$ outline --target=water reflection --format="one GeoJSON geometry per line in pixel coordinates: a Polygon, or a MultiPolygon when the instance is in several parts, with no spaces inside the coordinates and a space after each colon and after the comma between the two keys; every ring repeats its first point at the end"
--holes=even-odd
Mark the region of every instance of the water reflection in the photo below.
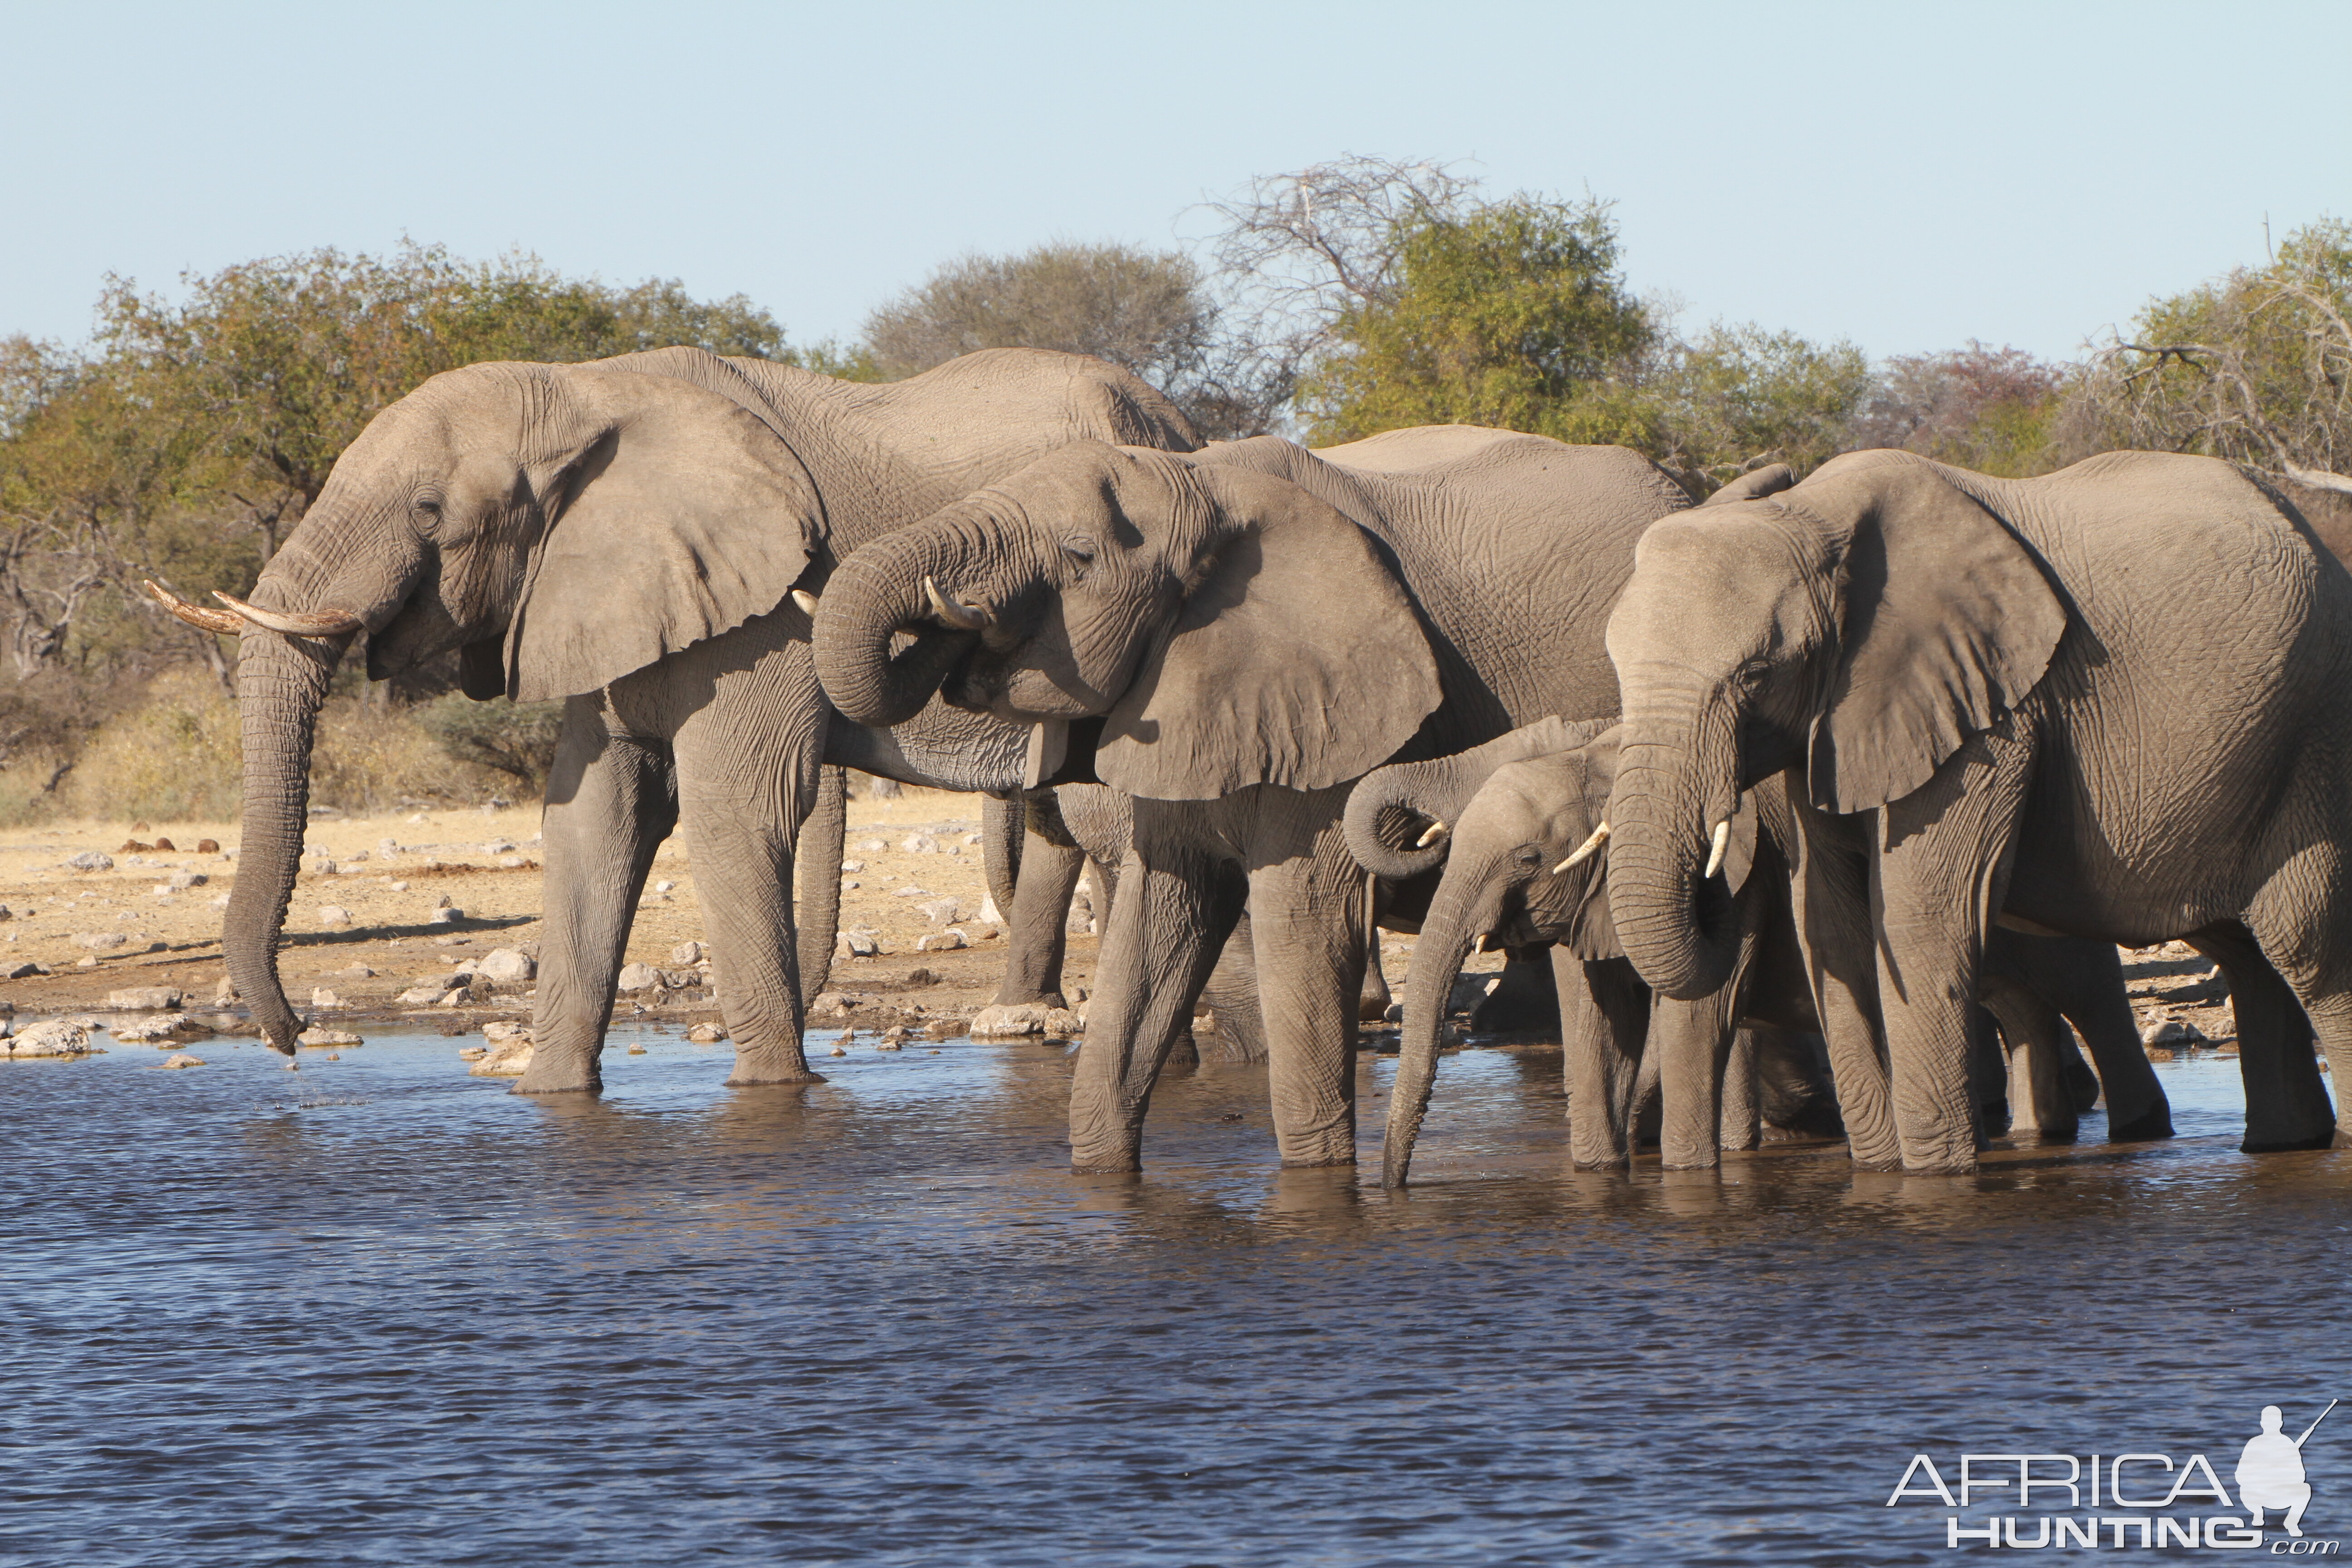
{"type": "MultiPolygon", "coordinates": [[[[524,1099],[464,1073],[452,1039],[383,1037],[288,1076],[257,1046],[209,1043],[206,1068],[164,1073],[132,1047],[78,1064],[0,1063],[8,1120],[0,1387],[15,1461],[0,1472],[0,1559],[87,1563],[323,1562],[630,1563],[726,1559],[928,1563],[1905,1562],[1943,1548],[1891,1530],[1880,1503],[1921,1446],[2215,1445],[2263,1404],[2352,1385],[2339,1337],[2348,1154],[2239,1155],[2236,1065],[2206,1058],[2159,1066],[2182,1137],[2110,1149],[2095,1112],[2074,1145],[2001,1147],[1967,1179],[1855,1173],[1838,1147],[1775,1144],[1705,1173],[1570,1173],[1557,1051],[1471,1050],[1447,1059],[1411,1190],[1379,1190],[1375,1146],[1394,1061],[1365,1058],[1363,1168],[1276,1170],[1262,1070],[1217,1066],[1167,1081],[1156,1100],[1142,1177],[1073,1177],[1066,1172],[1066,1050],[1029,1043],[817,1053],[827,1084],[728,1091],[729,1054],[649,1032],[646,1056],[612,1055],[603,1100],[524,1099]]],[[[2348,1446],[2309,1455],[2317,1496],[2352,1500],[2348,1446]]]]}

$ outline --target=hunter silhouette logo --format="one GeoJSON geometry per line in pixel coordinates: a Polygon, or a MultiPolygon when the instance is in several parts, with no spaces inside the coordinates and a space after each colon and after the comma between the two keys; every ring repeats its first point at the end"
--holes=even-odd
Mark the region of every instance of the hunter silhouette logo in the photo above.
{"type": "Polygon", "coordinates": [[[2287,1439],[2282,1431],[2283,1411],[2276,1405],[2265,1406],[2261,1414],[2262,1432],[2246,1443],[2234,1474],[2240,1491],[2240,1502],[2251,1513],[2250,1526],[2260,1528],[2265,1509],[2287,1510],[2282,1524],[2290,1537],[2302,1538],[2300,1521],[2312,1495],[2302,1459],[2302,1447],[2337,1402],[2333,1401],[2298,1438],[2287,1439]]]}
{"type": "Polygon", "coordinates": [[[2336,1556],[2341,1542],[2306,1539],[2301,1523],[2314,1495],[2305,1461],[2305,1446],[2338,1402],[2332,1399],[2298,1436],[2288,1436],[2281,1406],[2262,1407],[2258,1432],[2244,1443],[2234,1470],[2235,1500],[2205,1454],[2193,1453],[2178,1461],[2168,1454],[2143,1451],[2081,1456],[2054,1453],[1969,1453],[1958,1456],[1957,1469],[1940,1471],[1930,1455],[1915,1454],[1885,1505],[1932,1500],[1949,1511],[1944,1520],[1947,1547],[2261,1549],[2266,1542],[2265,1517],[2275,1513],[2281,1535],[2268,1539],[2271,1555],[2336,1556]],[[1989,1505],[2005,1510],[1997,1516],[1969,1521],[1962,1516],[1989,1505]]]}

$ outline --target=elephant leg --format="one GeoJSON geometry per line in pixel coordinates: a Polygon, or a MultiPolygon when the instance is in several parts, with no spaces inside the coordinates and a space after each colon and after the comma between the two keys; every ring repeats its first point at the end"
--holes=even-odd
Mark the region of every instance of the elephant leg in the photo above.
{"type": "Polygon", "coordinates": [[[1004,973],[992,1006],[1038,1005],[1057,1008],[1067,1006],[1061,987],[1070,902],[1085,864],[1085,854],[1074,843],[1034,835],[1023,849],[1009,910],[1009,947],[1004,973]]]}
{"type": "MultiPolygon", "coordinates": [[[[1892,1170],[1901,1163],[1877,997],[1874,934],[1870,924],[1869,866],[1846,826],[1810,807],[1798,790],[1790,792],[1801,826],[1801,865],[1791,881],[1794,912],[1838,1107],[1854,1165],[1864,1170],[1892,1170]]],[[[1864,835],[1876,826],[1876,814],[1861,814],[1864,835]]]]}
{"type": "Polygon", "coordinates": [[[1738,1152],[1756,1149],[1760,1145],[1761,1118],[1757,1061],[1759,1046],[1756,1030],[1747,1028],[1733,1029],[1724,1049],[1717,1133],[1719,1150],[1738,1152]]]}
{"type": "Polygon", "coordinates": [[[1160,1068],[1192,1016],[1193,1003],[1241,905],[1237,876],[1202,852],[1177,848],[1140,833],[1119,872],[1119,896],[1110,901],[1088,1012],[1088,1026],[1078,1051],[1069,1108],[1071,1168],[1079,1173],[1121,1173],[1139,1170],[1142,1125],[1160,1068]]]}
{"type": "Polygon", "coordinates": [[[796,857],[801,889],[795,910],[800,990],[803,1015],[809,999],[825,989],[838,933],[841,885],[839,868],[845,839],[846,770],[836,765],[822,769],[815,803],[799,831],[796,857]]]}
{"type": "Polygon", "coordinates": [[[1220,1058],[1235,1063],[1260,1063],[1267,1060],[1263,1004],[1256,979],[1252,926],[1245,910],[1237,920],[1202,992],[1201,1002],[1213,1011],[1220,1058]]]}
{"type": "Polygon", "coordinates": [[[1393,999],[1382,968],[1379,919],[1385,899],[1382,884],[1378,878],[1368,878],[1366,885],[1365,940],[1366,945],[1364,974],[1359,1000],[1358,1016],[1360,1021],[1378,1022],[1384,1020],[1393,999]]]}
{"type": "MultiPolygon", "coordinates": [[[[2018,984],[2055,1008],[2088,1047],[2095,1069],[2099,1097],[2106,1102],[2109,1142],[2130,1142],[2167,1138],[2173,1135],[2168,1100],[2141,1044],[2115,944],[2100,940],[2029,935],[1998,929],[1988,941],[1988,963],[2015,973],[2018,984]]],[[[2070,1040],[2060,1055],[2080,1064],[2070,1040]]],[[[2078,1111],[2088,1108],[2075,1086],[2078,1111]]]]}
{"type": "Polygon", "coordinates": [[[1969,1050],[1987,931],[2006,899],[2009,857],[2032,766],[2033,747],[1988,732],[1971,739],[1920,789],[1883,809],[1885,847],[1874,860],[1874,907],[1879,911],[1878,994],[1887,1040],[1892,1097],[1904,1170],[1913,1173],[1968,1173],[1976,1170],[1979,1131],[1970,1092],[1969,1050]]]}
{"type": "Polygon", "coordinates": [[[2009,1063],[1995,1017],[1981,1005],[1968,1010],[1968,1043],[1965,1067],[1969,1099],[1975,1119],[1977,1147],[1983,1148],[1986,1139],[2006,1133],[2011,1125],[2011,1110],[2009,1095],[2009,1063]]]}
{"type": "Polygon", "coordinates": [[[1571,1162],[1578,1168],[1622,1168],[1630,1163],[1634,1101],[1650,1021],[1651,995],[1628,961],[1618,959],[1586,962],[1563,946],[1551,949],[1560,1009],[1571,1162]]]}
{"type": "Polygon", "coordinates": [[[2326,1148],[2336,1142],[2335,1114],[2314,1053],[2314,1035],[2304,1007],[2245,927],[2234,921],[2191,933],[2190,943],[2218,964],[2227,980],[2239,1038],[2239,1058],[2247,1110],[2242,1151],[2249,1153],[2326,1148]]]}
{"type": "MultiPolygon", "coordinates": [[[[687,697],[689,714],[674,741],[682,818],[703,920],[714,948],[714,973],[722,1016],[737,1049],[730,1088],[822,1082],[807,1063],[803,1038],[804,1015],[792,895],[796,837],[818,794],[825,713],[804,644],[790,644],[758,658],[686,658],[668,698],[687,697]]],[[[838,880],[838,861],[811,873],[838,880]]]]}
{"type": "Polygon", "coordinates": [[[2076,1058],[2070,1027],[2055,1007],[2037,993],[1990,974],[1983,988],[1984,1007],[1998,1020],[2000,1034],[2009,1045],[2005,1068],[2010,1131],[2052,1140],[2073,1141],[2079,1131],[2075,1099],[2063,1073],[2066,1058],[2076,1058]]]}
{"type": "Polygon", "coordinates": [[[1347,851],[1337,806],[1311,842],[1288,856],[1254,855],[1248,890],[1255,958],[1265,1028],[1273,1117],[1284,1167],[1348,1165],[1356,1162],[1354,1055],[1366,937],[1364,873],[1347,851]]]}
{"type": "Polygon", "coordinates": [[[601,693],[568,700],[551,775],[542,827],[544,927],[533,1014],[531,1062],[514,1091],[526,1095],[600,1090],[600,1055],[635,910],[656,851],[678,820],[675,784],[666,748],[625,732],[601,693]]]}

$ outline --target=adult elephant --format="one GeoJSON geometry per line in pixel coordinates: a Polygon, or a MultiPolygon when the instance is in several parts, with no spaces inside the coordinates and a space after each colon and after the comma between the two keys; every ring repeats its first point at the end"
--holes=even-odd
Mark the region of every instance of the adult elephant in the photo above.
{"type": "Polygon", "coordinates": [[[808,1082],[792,903],[793,842],[827,762],[948,788],[1018,788],[1028,745],[1022,728],[939,710],[896,733],[844,723],[825,704],[810,660],[807,616],[841,556],[1072,440],[1089,437],[1189,450],[1197,444],[1183,416],[1158,393],[1112,365],[1077,356],[1013,349],[971,355],[892,386],[856,385],[767,362],[673,348],[584,364],[484,363],[441,374],[377,415],[340,458],[319,499],[265,569],[251,599],[215,612],[165,599],[199,626],[237,633],[245,777],[241,856],[223,935],[229,973],[274,1048],[291,1054],[301,1023],[286,1003],[274,961],[303,837],[313,723],[339,656],[362,629],[375,679],[458,648],[468,696],[568,700],[545,809],[546,919],[527,1094],[598,1089],[601,1046],[632,914],[655,847],[683,822],[742,1085],[808,1082]]]}
{"type": "MultiPolygon", "coordinates": [[[[2163,454],[2112,453],[2040,479],[2003,481],[1883,450],[1843,456],[1780,494],[1703,510],[1652,530],[1608,631],[1626,703],[1624,736],[1610,805],[1609,894],[1620,938],[1642,974],[1667,995],[1696,997],[1721,984],[1738,952],[1728,901],[1709,863],[1743,789],[1792,767],[1807,848],[1800,902],[1825,1020],[1883,1017],[1900,1163],[1921,1173],[1973,1170],[1978,1145],[1966,1075],[1969,1018],[1992,922],[2137,945],[2181,936],[2222,962],[2247,997],[2266,966],[2315,1025],[2338,1078],[2352,1070],[2352,960],[2342,849],[2352,824],[2340,761],[2352,746],[2352,579],[2311,533],[2292,483],[2266,481],[2217,460],[2163,454]]],[[[2248,1148],[2324,1147],[2339,1130],[2309,1048],[2280,1048],[2292,1036],[2241,1029],[2250,1110],[2248,1148]]],[[[1866,1030],[1828,1030],[1841,1083],[1871,1070],[1866,1030]]]]}
{"type": "MultiPolygon", "coordinates": [[[[1605,881],[1611,836],[1598,832],[1620,764],[1622,726],[1605,721],[1571,724],[1549,718],[1457,756],[1390,765],[1371,773],[1352,791],[1346,817],[1350,846],[1370,868],[1388,875],[1412,868],[1388,845],[1445,821],[1446,861],[1409,976],[1398,1075],[1389,1113],[1384,1184],[1402,1186],[1432,1089],[1444,1002],[1473,944],[1557,942],[1591,968],[1625,965],[1605,881]]],[[[1642,1079],[1654,1078],[1660,1092],[1660,1160],[1667,1169],[1716,1166],[1718,1150],[1754,1147],[1758,1130],[1757,1075],[1801,1080],[1812,1059],[1798,1038],[1820,1030],[1789,889],[1803,850],[1782,777],[1774,776],[1746,794],[1731,822],[1717,867],[1739,948],[1723,984],[1696,999],[1658,998],[1637,1058],[1569,1063],[1572,1149],[1581,1163],[1622,1163],[1631,1155],[1630,1126],[1642,1079]]],[[[2116,948],[2107,942],[1993,931],[1985,1000],[2032,1070],[2017,1074],[2037,1132],[2071,1135],[2074,1102],[2061,1093],[2075,1054],[2070,1023],[2091,1046],[2109,1105],[2109,1137],[2122,1142],[2170,1136],[2169,1109],[2134,1029],[2116,948]]]]}
{"type": "Polygon", "coordinates": [[[1080,442],[844,561],[815,621],[818,669],[839,710],[868,725],[914,714],[938,688],[956,705],[1068,729],[1066,762],[1133,797],[1133,843],[1122,868],[1072,1097],[1072,1164],[1082,1171],[1135,1170],[1152,1083],[1246,898],[1263,995],[1276,1142],[1286,1165],[1354,1163],[1353,1040],[1369,915],[1366,879],[1345,846],[1340,813],[1352,781],[1390,758],[1461,751],[1548,712],[1598,718],[1617,708],[1601,632],[1643,529],[1689,502],[1665,473],[1631,451],[1451,426],[1394,433],[1316,454],[1274,437],[1211,447],[1196,458],[1080,442]]]}

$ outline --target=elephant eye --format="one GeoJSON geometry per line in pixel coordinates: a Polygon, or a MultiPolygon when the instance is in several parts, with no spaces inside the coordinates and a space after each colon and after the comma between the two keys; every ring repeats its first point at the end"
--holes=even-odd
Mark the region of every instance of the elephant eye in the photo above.
{"type": "Polygon", "coordinates": [[[1076,535],[1065,539],[1060,545],[1064,552],[1082,567],[1090,564],[1096,558],[1097,547],[1094,539],[1082,535],[1076,535]]]}
{"type": "Polygon", "coordinates": [[[1772,668],[1770,660],[1759,657],[1748,659],[1742,662],[1736,671],[1734,679],[1740,685],[1752,688],[1762,683],[1770,673],[1772,668]]]}

